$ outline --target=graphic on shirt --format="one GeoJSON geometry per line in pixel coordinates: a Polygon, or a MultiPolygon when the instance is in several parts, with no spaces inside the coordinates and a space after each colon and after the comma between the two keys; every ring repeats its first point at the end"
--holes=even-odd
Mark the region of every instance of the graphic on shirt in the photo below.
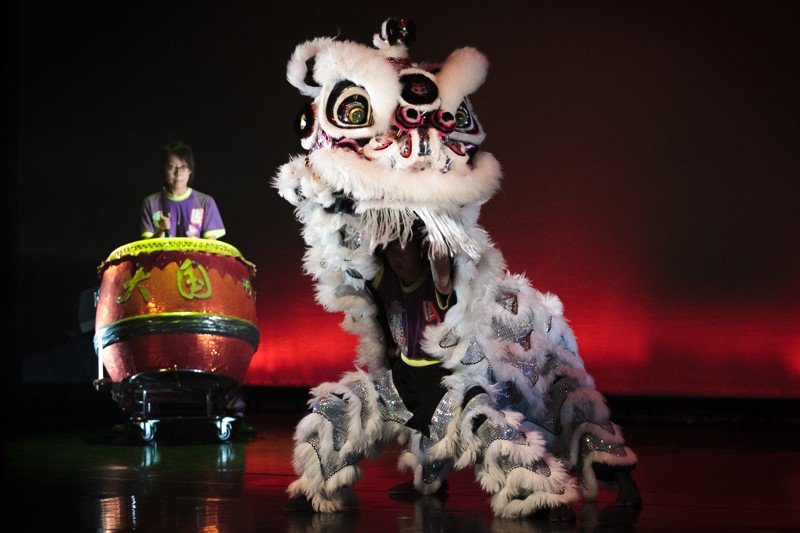
{"type": "Polygon", "coordinates": [[[441,322],[441,319],[438,313],[434,304],[431,300],[423,300],[423,307],[424,319],[426,324],[437,324],[441,322]]]}
{"type": "Polygon", "coordinates": [[[408,352],[408,345],[405,333],[405,314],[401,303],[397,301],[392,301],[389,307],[389,326],[392,336],[400,351],[406,355],[408,352]]]}
{"type": "Polygon", "coordinates": [[[204,209],[200,208],[195,208],[191,210],[190,222],[192,225],[201,226],[202,224],[204,209]]]}

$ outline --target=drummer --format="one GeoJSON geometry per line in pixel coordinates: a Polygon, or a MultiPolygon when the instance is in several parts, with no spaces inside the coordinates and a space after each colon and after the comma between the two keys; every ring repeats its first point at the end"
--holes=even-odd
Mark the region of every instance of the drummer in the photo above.
{"type": "Polygon", "coordinates": [[[142,221],[141,234],[142,238],[169,237],[186,237],[212,239],[217,239],[225,235],[225,228],[215,201],[211,196],[191,188],[195,166],[192,148],[179,140],[164,147],[162,153],[164,184],[161,190],[144,198],[142,205],[142,221]]]}

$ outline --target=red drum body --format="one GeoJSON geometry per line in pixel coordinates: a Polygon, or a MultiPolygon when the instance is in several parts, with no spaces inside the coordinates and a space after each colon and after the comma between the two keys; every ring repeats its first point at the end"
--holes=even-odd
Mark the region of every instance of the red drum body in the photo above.
{"type": "Polygon", "coordinates": [[[167,369],[195,369],[229,377],[242,382],[259,341],[255,307],[255,295],[251,282],[256,267],[244,259],[234,247],[221,241],[184,238],[138,240],[118,248],[97,268],[102,275],[95,321],[95,349],[112,381],[118,382],[137,374],[167,369]]]}

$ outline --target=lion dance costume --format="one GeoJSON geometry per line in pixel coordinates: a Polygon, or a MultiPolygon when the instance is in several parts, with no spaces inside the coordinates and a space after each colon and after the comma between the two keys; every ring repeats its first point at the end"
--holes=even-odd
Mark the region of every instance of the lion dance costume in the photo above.
{"type": "Polygon", "coordinates": [[[272,184],[294,207],[306,243],[305,270],[315,279],[317,300],[327,311],[344,313],[343,329],[359,336],[355,370],[311,390],[310,411],[296,427],[293,462],[298,478],[287,488],[290,496],[305,496],[317,512],[335,512],[355,502],[351,487],[360,477],[359,460],[375,456],[384,444],[396,438],[406,447],[399,460],[401,470],[412,470],[415,489],[423,494],[437,493],[449,471],[474,466],[478,483],[489,493],[495,516],[518,517],[578,500],[581,492],[591,500],[602,485],[593,466],[630,467],[637,462],[579,356],[575,339],[556,296],[536,291],[525,277],[508,273],[503,258],[477,220],[481,206],[499,189],[501,167],[492,154],[479,150],[485,134],[468,98],[484,83],[489,63],[482,53],[471,47],[457,49],[441,64],[410,62],[407,52],[415,33],[413,21],[388,19],[373,38],[373,47],[331,38],[317,38],[298,45],[287,65],[287,78],[300,92],[314,100],[299,113],[296,126],[306,153],[281,166],[272,184]],[[374,252],[394,240],[409,241],[415,221],[424,222],[430,253],[449,254],[454,264],[453,286],[458,299],[441,323],[426,328],[422,347],[453,373],[443,379],[446,390],[431,419],[427,435],[404,425],[411,417],[393,382],[377,305],[368,285],[382,265],[374,252]]]}

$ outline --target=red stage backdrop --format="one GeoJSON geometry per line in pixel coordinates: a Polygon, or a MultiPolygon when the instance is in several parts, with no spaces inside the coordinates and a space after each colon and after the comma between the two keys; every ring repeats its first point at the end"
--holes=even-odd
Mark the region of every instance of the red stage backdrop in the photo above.
{"type": "MultiPolygon", "coordinates": [[[[502,217],[495,212],[500,244],[508,242],[506,257],[511,271],[525,271],[539,290],[558,294],[577,337],[581,354],[599,389],[607,394],[742,397],[800,397],[800,314],[793,298],[748,298],[746,286],[716,293],[695,294],[692,285],[667,295],[668,287],[658,286],[658,265],[645,263],[644,252],[590,219],[576,225],[554,217],[544,239],[536,238],[537,230],[526,231],[523,213],[514,214],[513,223],[523,226],[518,229],[498,226],[502,217]],[[537,247],[540,240],[546,240],[551,249],[537,247]]],[[[291,254],[282,273],[259,293],[258,310],[262,339],[247,376],[247,385],[310,386],[323,381],[336,380],[341,372],[352,369],[356,339],[339,328],[340,315],[325,312],[313,299],[312,280],[300,274],[300,254],[291,254]]],[[[797,296],[796,284],[790,294],[797,296]]]]}

